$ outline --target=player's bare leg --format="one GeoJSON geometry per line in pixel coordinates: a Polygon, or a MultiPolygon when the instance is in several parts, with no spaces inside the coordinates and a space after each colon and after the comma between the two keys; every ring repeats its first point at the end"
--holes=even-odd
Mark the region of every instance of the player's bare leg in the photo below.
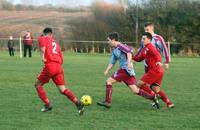
{"type": "Polygon", "coordinates": [[[106,84],[106,91],[105,100],[100,102],[97,102],[97,105],[102,106],[108,108],[112,107],[111,106],[112,96],[112,85],[117,82],[116,80],[111,77],[107,79],[106,84]]]}
{"type": "Polygon", "coordinates": [[[67,89],[66,89],[65,85],[59,85],[57,86],[61,94],[66,95],[64,96],[68,97],[69,100],[73,102],[76,106],[78,110],[79,115],[82,115],[84,111],[84,106],[77,98],[73,93],[71,90],[67,89]]]}
{"type": "Polygon", "coordinates": [[[44,108],[41,109],[42,112],[46,112],[52,110],[52,105],[48,98],[44,89],[43,86],[44,85],[41,81],[37,80],[35,83],[35,87],[37,91],[38,95],[43,102],[45,103],[44,108]]]}
{"type": "MultiPolygon", "coordinates": [[[[175,106],[169,99],[166,95],[165,92],[160,89],[160,86],[152,86],[153,91],[158,95],[159,95],[159,96],[163,101],[164,102],[165,102],[168,108],[174,108],[175,106]]],[[[153,103],[152,106],[154,105],[153,103]]]]}

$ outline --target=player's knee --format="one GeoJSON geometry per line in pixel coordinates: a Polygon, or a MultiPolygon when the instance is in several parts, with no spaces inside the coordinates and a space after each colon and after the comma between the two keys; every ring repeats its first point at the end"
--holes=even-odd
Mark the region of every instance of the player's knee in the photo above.
{"type": "Polygon", "coordinates": [[[136,86],[140,88],[143,84],[140,80],[136,83],[136,86]]]}
{"type": "Polygon", "coordinates": [[[67,95],[65,94],[69,92],[69,91],[66,87],[65,89],[63,89],[59,91],[62,95],[67,95]]]}
{"type": "Polygon", "coordinates": [[[37,89],[39,85],[38,82],[35,82],[34,87],[37,89]]]}
{"type": "Polygon", "coordinates": [[[107,85],[112,85],[112,82],[108,79],[106,82],[107,85]]]}
{"type": "Polygon", "coordinates": [[[37,88],[37,84],[35,82],[34,87],[37,88]]]}
{"type": "Polygon", "coordinates": [[[59,90],[60,94],[64,94],[64,90],[62,91],[63,90],[59,90]]]}
{"type": "Polygon", "coordinates": [[[66,90],[61,90],[59,89],[60,94],[64,94],[64,91],[66,90]]]}
{"type": "Polygon", "coordinates": [[[59,90],[60,93],[63,94],[64,94],[64,92],[66,89],[64,85],[60,85],[62,86],[57,86],[59,90]]]}
{"type": "Polygon", "coordinates": [[[141,87],[139,83],[137,81],[136,86],[140,88],[141,87]]]}
{"type": "Polygon", "coordinates": [[[35,85],[34,83],[35,88],[39,88],[37,87],[45,85],[40,81],[39,80],[35,81],[35,85]]]}
{"type": "Polygon", "coordinates": [[[160,91],[160,87],[158,86],[152,86],[152,90],[156,93],[159,93],[160,91]]]}

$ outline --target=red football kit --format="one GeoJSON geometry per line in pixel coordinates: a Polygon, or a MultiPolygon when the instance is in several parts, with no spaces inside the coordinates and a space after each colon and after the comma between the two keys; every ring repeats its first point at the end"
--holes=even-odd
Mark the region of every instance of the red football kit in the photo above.
{"type": "Polygon", "coordinates": [[[52,79],[55,84],[58,85],[64,85],[65,83],[64,78],[64,74],[62,66],[63,60],[63,58],[59,44],[58,44],[54,41],[52,37],[48,36],[40,36],[38,39],[38,43],[40,48],[45,47],[44,58],[44,63],[45,65],[43,69],[38,77],[38,81],[39,80],[45,84],[45,83],[49,82],[50,79],[52,79]]]}
{"type": "Polygon", "coordinates": [[[164,70],[161,65],[162,61],[161,55],[160,54],[156,48],[150,43],[146,45],[142,50],[140,54],[134,56],[133,59],[133,60],[138,61],[138,62],[144,60],[144,58],[148,66],[148,72],[142,76],[141,80],[146,83],[150,85],[154,84],[161,85],[164,72],[164,70]]]}

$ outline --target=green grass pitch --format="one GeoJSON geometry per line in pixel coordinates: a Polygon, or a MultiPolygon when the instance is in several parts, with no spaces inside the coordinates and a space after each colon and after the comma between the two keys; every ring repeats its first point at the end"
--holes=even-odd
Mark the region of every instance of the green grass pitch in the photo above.
{"type": "MultiPolygon", "coordinates": [[[[112,108],[109,110],[101,108],[96,105],[97,101],[104,99],[105,91],[105,86],[104,86],[106,78],[103,73],[109,59],[109,55],[75,54],[64,52],[64,62],[65,78],[67,82],[67,87],[71,89],[79,98],[85,94],[91,95],[93,99],[93,104],[85,109],[85,114],[79,118],[76,108],[65,96],[61,95],[53,83],[51,82],[45,86],[49,98],[52,102],[54,106],[53,110],[48,113],[41,113],[40,110],[43,104],[39,99],[34,88],[34,84],[36,77],[39,73],[43,65],[40,59],[39,53],[34,53],[32,58],[24,58],[20,59],[18,56],[12,57],[8,56],[7,52],[0,52],[0,129],[3,130],[19,130],[23,129],[50,130],[110,130],[178,130],[199,130],[200,128],[200,58],[187,58],[173,57],[170,66],[170,71],[166,72],[165,75],[162,87],[177,107],[174,109],[166,109],[165,104],[161,102],[161,109],[157,110],[151,108],[150,102],[138,96],[132,94],[124,84],[117,84],[113,86],[113,97],[112,108]]],[[[137,63],[135,67],[138,79],[143,73],[143,67],[141,63],[137,63]]],[[[117,69],[116,65],[112,72],[117,69]]]]}

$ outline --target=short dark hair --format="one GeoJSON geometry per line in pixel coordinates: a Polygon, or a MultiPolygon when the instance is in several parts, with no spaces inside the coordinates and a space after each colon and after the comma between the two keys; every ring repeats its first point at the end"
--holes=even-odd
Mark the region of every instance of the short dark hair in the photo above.
{"type": "Polygon", "coordinates": [[[48,34],[52,34],[53,33],[52,28],[48,27],[43,30],[44,35],[48,34]]]}
{"type": "Polygon", "coordinates": [[[144,24],[144,28],[145,27],[152,25],[155,25],[151,22],[147,22],[144,24]]]}
{"type": "Polygon", "coordinates": [[[151,33],[147,32],[145,32],[141,35],[144,36],[146,36],[148,39],[152,40],[152,36],[151,33]]]}
{"type": "Polygon", "coordinates": [[[116,42],[117,41],[119,40],[119,36],[118,32],[112,32],[108,34],[107,37],[109,37],[112,41],[114,38],[116,42]]]}

